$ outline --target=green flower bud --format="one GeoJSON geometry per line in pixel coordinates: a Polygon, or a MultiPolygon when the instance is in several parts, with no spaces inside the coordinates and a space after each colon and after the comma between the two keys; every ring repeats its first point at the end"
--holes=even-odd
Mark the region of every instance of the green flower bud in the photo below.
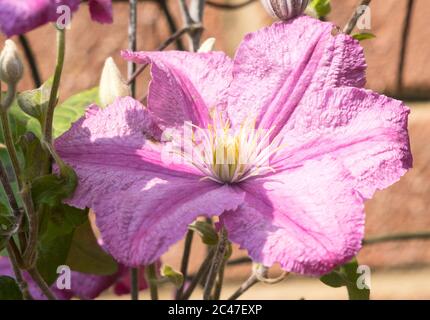
{"type": "Polygon", "coordinates": [[[305,10],[310,0],[261,0],[262,4],[268,13],[275,18],[286,21],[302,14],[305,10]]]}
{"type": "Polygon", "coordinates": [[[121,74],[112,57],[106,59],[103,69],[100,81],[99,90],[99,96],[102,107],[106,107],[114,102],[116,98],[126,96],[130,96],[130,91],[129,87],[126,83],[121,74]]]}
{"type": "Polygon", "coordinates": [[[22,78],[23,74],[23,65],[18,53],[17,48],[15,44],[12,40],[9,39],[5,41],[5,45],[0,55],[0,80],[10,85],[15,85],[22,78]]]}

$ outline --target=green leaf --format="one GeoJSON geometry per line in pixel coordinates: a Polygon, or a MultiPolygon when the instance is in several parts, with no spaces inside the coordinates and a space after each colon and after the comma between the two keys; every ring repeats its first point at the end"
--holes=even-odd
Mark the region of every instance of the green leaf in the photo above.
{"type": "Polygon", "coordinates": [[[58,266],[65,265],[73,239],[74,233],[77,227],[89,220],[86,211],[71,207],[67,205],[61,205],[45,212],[44,218],[42,221],[43,226],[38,247],[38,257],[37,266],[43,278],[51,285],[58,277],[57,270],[58,266]]]}
{"type": "Polygon", "coordinates": [[[88,106],[93,103],[98,103],[98,87],[92,89],[84,91],[73,96],[68,99],[63,103],[56,107],[54,114],[54,121],[53,125],[54,129],[54,136],[57,137],[66,131],[71,127],[72,123],[76,121],[85,114],[85,112],[88,106]]]}
{"type": "Polygon", "coordinates": [[[37,263],[37,267],[40,273],[46,282],[50,285],[55,282],[58,276],[57,271],[58,266],[66,264],[67,257],[71,244],[73,236],[73,233],[68,234],[56,237],[53,240],[49,238],[42,238],[39,242],[39,246],[37,263]]]}
{"type": "Polygon", "coordinates": [[[321,277],[320,280],[321,281],[325,284],[329,286],[334,288],[338,288],[346,285],[346,282],[342,275],[339,271],[335,270],[330,273],[321,277]]]}
{"type": "Polygon", "coordinates": [[[17,102],[22,111],[28,115],[37,119],[41,124],[45,113],[49,103],[50,95],[52,87],[53,79],[52,77],[43,84],[40,88],[32,90],[25,91],[17,94],[17,102]]]}
{"type": "Polygon", "coordinates": [[[375,35],[371,33],[357,33],[352,36],[353,38],[359,41],[363,41],[364,40],[376,38],[376,35],[375,35]]]}
{"type": "Polygon", "coordinates": [[[40,176],[47,172],[50,168],[46,168],[46,164],[49,164],[49,155],[43,149],[41,144],[39,140],[33,132],[28,132],[19,138],[18,144],[21,148],[24,159],[24,166],[22,174],[26,177],[28,181],[33,181],[40,176]]]}
{"type": "MultiPolygon", "coordinates": [[[[20,136],[21,136],[27,132],[33,132],[36,136],[41,137],[41,128],[40,124],[38,120],[24,113],[18,105],[16,101],[12,104],[9,110],[9,118],[12,132],[15,142],[17,142],[20,136]]],[[[3,136],[1,139],[3,140],[3,136]]]]}
{"type": "Polygon", "coordinates": [[[47,241],[55,241],[56,238],[71,234],[75,231],[76,228],[88,221],[88,214],[87,210],[83,210],[64,204],[47,211],[43,221],[41,222],[47,226],[42,226],[43,231],[42,234],[46,242],[47,241]]]}
{"type": "Polygon", "coordinates": [[[1,202],[0,203],[0,251],[4,249],[13,232],[13,228],[14,230],[16,226],[16,219],[11,213],[9,206],[1,202]]]}
{"type": "Polygon", "coordinates": [[[16,281],[12,278],[8,276],[0,276],[0,300],[23,300],[23,297],[19,287],[16,281]]]}
{"type": "Polygon", "coordinates": [[[181,287],[184,281],[184,277],[183,277],[182,273],[179,272],[175,270],[170,266],[168,265],[164,265],[161,271],[161,275],[165,277],[178,288],[181,287]]]}
{"type": "Polygon", "coordinates": [[[70,167],[70,171],[65,171],[62,173],[68,173],[67,176],[59,176],[55,174],[51,174],[35,178],[32,184],[32,197],[36,208],[43,204],[45,204],[52,207],[60,205],[62,200],[71,196],[76,188],[77,184],[77,179],[76,175],[70,167]]]}
{"type": "Polygon", "coordinates": [[[118,271],[118,266],[115,260],[105,251],[100,247],[89,222],[88,221],[76,229],[66,263],[72,270],[84,273],[103,275],[111,275],[118,271]]]}
{"type": "Polygon", "coordinates": [[[354,257],[354,259],[340,267],[335,269],[330,273],[321,277],[320,280],[325,284],[331,287],[337,288],[345,286],[347,288],[348,294],[350,300],[369,300],[370,290],[365,288],[361,289],[358,286],[358,282],[360,275],[358,272],[358,268],[359,266],[357,261],[354,257]]]}
{"type": "Polygon", "coordinates": [[[216,245],[218,242],[218,235],[214,228],[212,224],[205,221],[196,221],[187,227],[190,229],[198,233],[201,237],[203,242],[204,243],[208,245],[216,245]]]}
{"type": "Polygon", "coordinates": [[[352,300],[369,300],[370,294],[370,290],[365,288],[361,289],[358,288],[358,278],[362,275],[358,273],[358,269],[359,265],[356,259],[353,259],[352,261],[346,264],[341,267],[343,274],[345,274],[347,279],[346,286],[348,291],[349,299],[352,300]]]}
{"type": "Polygon", "coordinates": [[[330,0],[312,0],[309,5],[309,6],[316,14],[318,18],[324,17],[328,15],[331,11],[331,7],[330,0]]]}

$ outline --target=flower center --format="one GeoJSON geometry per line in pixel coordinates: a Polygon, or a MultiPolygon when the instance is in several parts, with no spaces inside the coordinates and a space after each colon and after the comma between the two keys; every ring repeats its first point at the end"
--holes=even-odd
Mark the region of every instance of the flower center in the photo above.
{"type": "Polygon", "coordinates": [[[274,171],[269,164],[270,157],[279,149],[279,144],[275,138],[272,142],[270,137],[272,130],[261,129],[255,128],[255,120],[247,119],[239,128],[232,128],[229,121],[225,121],[216,113],[212,115],[212,124],[205,128],[201,128],[188,123],[189,130],[184,130],[189,132],[191,136],[191,144],[187,147],[186,144],[182,150],[182,156],[190,162],[204,174],[206,179],[210,179],[220,183],[238,183],[253,176],[262,175],[274,171]]]}

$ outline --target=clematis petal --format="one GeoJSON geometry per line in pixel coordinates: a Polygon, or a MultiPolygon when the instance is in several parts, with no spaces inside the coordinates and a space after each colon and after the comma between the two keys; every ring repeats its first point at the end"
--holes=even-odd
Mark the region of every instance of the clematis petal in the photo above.
{"type": "MultiPolygon", "coordinates": [[[[59,300],[69,300],[75,297],[84,300],[92,300],[98,297],[103,292],[114,285],[114,292],[118,295],[130,293],[130,289],[126,281],[130,282],[128,275],[129,275],[129,269],[123,265],[119,265],[119,270],[115,274],[104,276],[82,273],[74,271],[71,274],[70,289],[58,289],[55,282],[50,288],[59,300]]],[[[46,296],[42,293],[36,284],[26,272],[22,272],[24,277],[29,286],[30,293],[35,300],[45,300],[46,296]]],[[[8,258],[0,258],[0,275],[5,275],[14,277],[12,267],[8,258]]],[[[140,290],[146,289],[147,285],[143,277],[140,280],[140,290]]],[[[143,268],[141,268],[140,274],[144,275],[143,268]]]]}
{"type": "Polygon", "coordinates": [[[0,30],[9,37],[27,32],[49,22],[55,22],[64,12],[63,10],[57,11],[62,6],[67,6],[72,13],[77,10],[80,2],[79,0],[40,0],[36,1],[32,0],[23,0],[19,1],[15,0],[0,0],[0,30]]]}
{"type": "Polygon", "coordinates": [[[76,170],[79,180],[79,184],[74,196],[69,202],[76,207],[91,207],[96,214],[96,223],[100,230],[106,249],[119,261],[127,265],[146,265],[153,262],[186,233],[187,225],[200,215],[210,216],[219,215],[226,210],[235,210],[243,200],[243,192],[238,192],[230,186],[223,186],[207,180],[201,182],[201,176],[185,165],[164,165],[161,154],[163,144],[145,138],[145,125],[148,121],[148,114],[141,104],[131,98],[120,98],[113,104],[102,110],[91,109],[87,116],[78,122],[65,134],[56,140],[56,147],[61,157],[76,170]]]}
{"type": "Polygon", "coordinates": [[[410,110],[400,101],[362,89],[345,87],[325,90],[306,97],[303,101],[303,108],[297,108],[281,132],[286,146],[282,153],[271,161],[271,166],[278,171],[286,168],[299,166],[309,159],[319,159],[328,154],[335,158],[347,168],[356,181],[355,188],[366,198],[370,198],[376,190],[385,188],[396,182],[412,165],[412,159],[407,128],[407,118],[410,110]]]}
{"type": "Polygon", "coordinates": [[[89,8],[91,16],[92,19],[100,23],[111,23],[113,22],[112,1],[113,0],[89,0],[89,8]]]}
{"type": "MultiPolygon", "coordinates": [[[[65,290],[63,291],[71,296],[84,300],[92,300],[96,298],[103,292],[109,288],[119,280],[122,276],[126,268],[124,266],[120,266],[121,271],[119,271],[112,275],[104,276],[74,272],[72,272],[71,279],[71,290],[65,290]]],[[[64,290],[56,290],[56,292],[64,290]]]]}
{"type": "Polygon", "coordinates": [[[207,108],[216,108],[225,109],[227,101],[227,89],[232,79],[231,71],[232,67],[232,62],[223,52],[193,53],[177,51],[155,52],[125,52],[121,55],[126,59],[142,64],[152,63],[151,73],[152,79],[149,89],[148,100],[148,109],[162,120],[166,126],[182,126],[185,121],[191,121],[197,125],[206,127],[209,113],[207,108]]]}
{"type": "Polygon", "coordinates": [[[250,115],[255,115],[259,127],[266,128],[275,127],[273,135],[277,134],[304,96],[325,88],[345,86],[363,87],[365,83],[365,63],[363,51],[358,42],[349,36],[342,34],[332,36],[333,23],[323,22],[304,16],[286,22],[281,22],[247,35],[241,44],[235,56],[233,70],[233,81],[231,85],[228,110],[230,118],[234,124],[239,124],[250,115]]]}
{"type": "MultiPolygon", "coordinates": [[[[130,294],[131,290],[131,283],[130,268],[125,268],[127,267],[122,266],[123,271],[122,272],[122,277],[117,280],[113,288],[114,293],[117,295],[121,295],[130,294]]],[[[140,267],[139,270],[139,290],[143,290],[149,287],[146,281],[145,272],[144,267],[140,267]]]]}
{"type": "Polygon", "coordinates": [[[241,187],[246,193],[245,202],[239,209],[222,215],[222,220],[228,230],[229,238],[247,250],[253,260],[270,267],[278,261],[284,270],[307,275],[323,275],[335,267],[350,260],[360,249],[364,231],[364,212],[363,199],[353,188],[353,181],[346,170],[332,158],[326,158],[320,161],[308,161],[303,166],[268,177],[258,178],[245,181],[241,187]]]}

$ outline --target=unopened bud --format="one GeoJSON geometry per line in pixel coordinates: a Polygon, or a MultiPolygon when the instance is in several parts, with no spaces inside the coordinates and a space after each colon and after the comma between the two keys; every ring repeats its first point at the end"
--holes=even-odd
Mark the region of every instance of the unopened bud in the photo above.
{"type": "Polygon", "coordinates": [[[275,18],[286,21],[302,14],[305,10],[310,0],[261,0],[262,4],[268,13],[275,18]]]}
{"type": "Polygon", "coordinates": [[[22,78],[23,74],[23,65],[18,53],[17,48],[15,44],[12,40],[9,39],[5,41],[5,45],[0,55],[0,80],[10,85],[14,85],[22,78]]]}
{"type": "Polygon", "coordinates": [[[113,103],[117,97],[130,96],[130,91],[129,87],[123,78],[120,72],[113,59],[110,56],[105,62],[102,73],[99,88],[99,94],[101,105],[105,107],[113,103]]]}
{"type": "Polygon", "coordinates": [[[199,53],[203,53],[212,51],[214,47],[216,40],[216,39],[212,37],[207,39],[203,42],[198,50],[199,53]]]}

